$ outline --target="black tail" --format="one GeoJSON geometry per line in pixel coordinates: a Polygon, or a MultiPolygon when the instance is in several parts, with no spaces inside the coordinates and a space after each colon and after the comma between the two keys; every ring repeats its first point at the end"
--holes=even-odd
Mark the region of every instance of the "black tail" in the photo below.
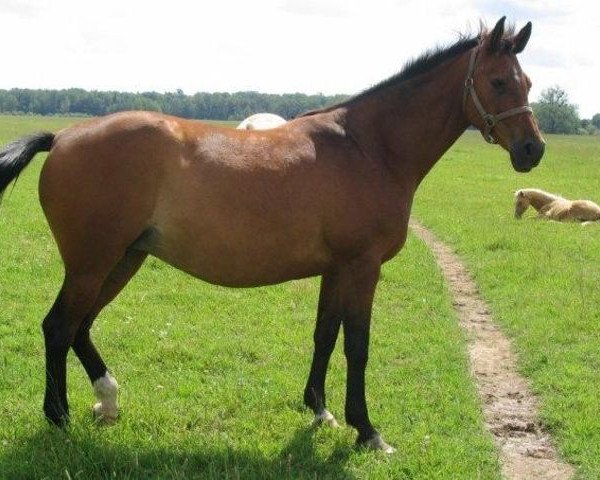
{"type": "Polygon", "coordinates": [[[38,133],[18,140],[7,145],[4,150],[0,151],[0,197],[10,182],[16,179],[21,172],[30,162],[37,153],[43,151],[50,151],[56,134],[44,132],[46,133],[38,133]]]}

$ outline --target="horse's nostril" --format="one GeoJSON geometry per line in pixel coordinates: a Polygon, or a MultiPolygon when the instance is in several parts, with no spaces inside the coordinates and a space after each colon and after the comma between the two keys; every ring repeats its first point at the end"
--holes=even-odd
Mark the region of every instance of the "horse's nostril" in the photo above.
{"type": "Polygon", "coordinates": [[[534,152],[534,146],[532,142],[526,142],[524,146],[525,152],[527,156],[532,156],[532,155],[534,152]]]}

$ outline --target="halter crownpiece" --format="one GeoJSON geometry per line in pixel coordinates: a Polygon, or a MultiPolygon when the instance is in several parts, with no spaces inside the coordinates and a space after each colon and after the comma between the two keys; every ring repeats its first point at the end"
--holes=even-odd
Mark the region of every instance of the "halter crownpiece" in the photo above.
{"type": "Polygon", "coordinates": [[[512,116],[524,113],[534,114],[532,108],[528,106],[522,106],[513,108],[497,114],[487,113],[480,101],[474,87],[473,75],[477,56],[480,46],[473,49],[470,57],[467,75],[465,80],[463,98],[463,110],[466,114],[466,103],[469,95],[470,95],[477,110],[485,122],[485,127],[481,134],[488,143],[495,144],[499,142],[492,136],[491,132],[498,122],[512,116]]]}

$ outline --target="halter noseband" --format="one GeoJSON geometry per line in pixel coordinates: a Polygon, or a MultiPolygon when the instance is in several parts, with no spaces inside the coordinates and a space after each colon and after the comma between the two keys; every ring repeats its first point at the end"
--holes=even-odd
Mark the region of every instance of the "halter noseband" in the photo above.
{"type": "Polygon", "coordinates": [[[496,144],[497,140],[492,136],[491,132],[498,122],[512,116],[524,113],[533,113],[532,107],[524,106],[513,108],[497,114],[493,114],[486,112],[477,95],[474,86],[473,76],[477,55],[480,47],[473,49],[470,57],[467,75],[465,81],[463,99],[463,109],[466,114],[466,104],[468,96],[470,95],[477,110],[483,119],[485,124],[485,128],[481,133],[485,140],[489,143],[496,144]]]}

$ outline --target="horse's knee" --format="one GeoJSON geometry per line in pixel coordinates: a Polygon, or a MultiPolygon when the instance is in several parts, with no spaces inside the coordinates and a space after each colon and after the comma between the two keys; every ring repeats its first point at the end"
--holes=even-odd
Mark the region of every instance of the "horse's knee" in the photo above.
{"type": "Polygon", "coordinates": [[[95,395],[98,401],[93,408],[94,414],[96,418],[104,423],[113,423],[118,416],[118,384],[115,378],[107,371],[104,376],[94,381],[93,386],[95,395]]]}

